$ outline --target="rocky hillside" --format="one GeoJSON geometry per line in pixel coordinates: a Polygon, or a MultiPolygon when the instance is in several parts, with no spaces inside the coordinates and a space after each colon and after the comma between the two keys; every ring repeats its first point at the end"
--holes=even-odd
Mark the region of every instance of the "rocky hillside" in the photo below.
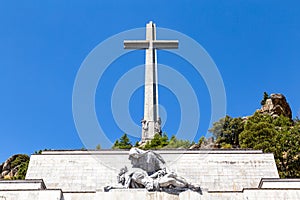
{"type": "Polygon", "coordinates": [[[24,154],[16,154],[7,159],[7,160],[0,165],[0,179],[25,179],[26,172],[28,167],[29,160],[29,156],[24,154]]]}
{"type": "Polygon", "coordinates": [[[214,123],[213,127],[209,131],[215,136],[211,138],[204,138],[200,139],[198,143],[192,145],[189,149],[204,149],[225,148],[240,148],[239,141],[239,134],[244,130],[244,126],[248,119],[252,117],[257,113],[270,116],[274,119],[278,118],[281,116],[285,117],[292,121],[292,112],[289,104],[283,94],[279,94],[277,93],[269,95],[265,91],[263,100],[261,102],[261,108],[257,110],[252,116],[234,118],[227,116],[214,123]]]}
{"type": "MultiPolygon", "coordinates": [[[[245,117],[234,117],[226,116],[213,124],[209,131],[216,137],[215,145],[211,144],[212,147],[225,148],[259,149],[266,153],[273,153],[280,178],[300,178],[300,120],[297,118],[292,120],[292,111],[284,95],[280,94],[272,94],[269,96],[265,91],[263,99],[261,102],[262,107],[253,114],[253,115],[245,117]]],[[[198,148],[204,148],[198,145],[198,148]]]]}

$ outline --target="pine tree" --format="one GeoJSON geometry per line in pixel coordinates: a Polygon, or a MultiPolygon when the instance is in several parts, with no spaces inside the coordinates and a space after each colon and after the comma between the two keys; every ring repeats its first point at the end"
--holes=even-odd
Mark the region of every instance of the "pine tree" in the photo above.
{"type": "Polygon", "coordinates": [[[132,145],[129,138],[128,137],[126,133],[119,139],[121,140],[116,140],[112,148],[115,149],[129,149],[133,146],[132,145]]]}
{"type": "Polygon", "coordinates": [[[265,106],[266,101],[269,97],[269,95],[265,92],[264,91],[263,100],[261,102],[262,107],[264,104],[265,106]]]}

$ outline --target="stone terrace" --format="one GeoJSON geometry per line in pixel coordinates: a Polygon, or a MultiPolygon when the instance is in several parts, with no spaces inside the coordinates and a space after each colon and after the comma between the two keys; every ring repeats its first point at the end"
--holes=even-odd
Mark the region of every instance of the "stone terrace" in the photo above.
{"type": "MultiPolygon", "coordinates": [[[[155,151],[160,154],[165,160],[169,168],[175,171],[178,175],[183,177],[194,184],[200,185],[202,189],[209,191],[241,191],[245,188],[258,188],[261,178],[279,178],[274,159],[272,154],[265,154],[260,151],[238,150],[198,150],[196,151],[172,150],[155,151]]],[[[61,189],[65,192],[70,192],[74,191],[81,192],[93,192],[97,190],[102,190],[106,185],[116,185],[116,177],[120,168],[125,166],[130,167],[131,165],[128,159],[128,151],[122,151],[103,150],[99,151],[45,151],[39,155],[32,155],[31,157],[26,179],[43,179],[48,189],[61,189]]]]}

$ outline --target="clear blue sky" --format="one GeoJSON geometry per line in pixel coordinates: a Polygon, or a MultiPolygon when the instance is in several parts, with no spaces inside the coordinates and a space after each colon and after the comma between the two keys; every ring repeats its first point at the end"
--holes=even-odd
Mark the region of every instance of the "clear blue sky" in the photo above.
{"type": "MultiPolygon", "coordinates": [[[[78,135],[74,124],[72,112],[72,99],[73,85],[78,71],[84,59],[98,44],[109,37],[126,30],[145,26],[148,21],[153,20],[158,26],[175,30],[187,35],[202,45],[217,65],[225,85],[227,100],[227,114],[234,117],[250,115],[258,108],[264,91],[271,93],[284,93],[293,110],[293,117],[299,116],[300,108],[299,78],[300,70],[300,1],[254,0],[227,0],[183,1],[179,0],[167,1],[104,1],[89,0],[75,1],[48,0],[40,1],[29,0],[27,1],[0,1],[0,89],[1,93],[0,104],[0,126],[1,140],[0,161],[3,161],[11,155],[17,153],[31,153],[40,149],[79,149],[84,147],[78,135]]],[[[110,97],[114,83],[130,68],[124,66],[144,64],[144,52],[133,52],[123,56],[110,67],[99,83],[95,99],[97,115],[101,118],[103,128],[112,142],[123,134],[113,120],[110,108],[110,97]]],[[[201,120],[200,129],[195,135],[196,142],[201,135],[205,135],[209,126],[209,95],[204,82],[184,62],[169,53],[161,51],[158,55],[160,63],[170,65],[176,62],[185,66],[173,66],[190,81],[200,99],[201,120]]],[[[164,130],[170,135],[175,133],[179,125],[178,101],[173,93],[165,87],[160,87],[160,103],[167,109],[168,117],[164,130]]],[[[134,121],[138,124],[143,115],[143,91],[141,87],[131,98],[130,112],[134,121]]]]}

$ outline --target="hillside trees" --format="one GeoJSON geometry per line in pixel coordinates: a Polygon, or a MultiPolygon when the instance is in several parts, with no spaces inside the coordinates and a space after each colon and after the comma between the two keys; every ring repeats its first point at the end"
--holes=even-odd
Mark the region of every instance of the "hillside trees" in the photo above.
{"type": "Polygon", "coordinates": [[[0,179],[13,179],[11,180],[18,179],[25,179],[26,174],[29,162],[29,156],[25,154],[16,154],[7,159],[4,163],[0,164],[0,179]]]}
{"type": "Polygon", "coordinates": [[[264,92],[262,101],[261,102],[262,107],[266,102],[266,100],[270,97],[267,92],[264,92]]]}
{"type": "Polygon", "coordinates": [[[146,145],[143,147],[141,148],[146,150],[149,149],[160,149],[168,145],[168,136],[164,133],[163,135],[157,134],[156,133],[154,137],[151,141],[147,141],[146,145]]]}
{"type": "Polygon", "coordinates": [[[128,137],[126,133],[120,138],[120,140],[117,139],[112,147],[112,149],[129,149],[133,146],[132,145],[129,138],[128,137]]]}
{"type": "Polygon", "coordinates": [[[297,119],[293,121],[289,118],[282,115],[275,118],[267,114],[263,114],[256,111],[253,115],[244,120],[241,118],[232,118],[227,116],[214,123],[212,128],[209,130],[217,140],[215,141],[223,148],[235,147],[246,148],[261,150],[266,153],[273,153],[278,171],[281,178],[291,178],[300,177],[300,123],[297,119]]]}
{"type": "Polygon", "coordinates": [[[281,178],[291,178],[300,177],[300,128],[299,123],[292,122],[289,118],[282,116],[282,115],[276,118],[270,117],[272,116],[256,113],[246,121],[244,128],[244,131],[240,134],[239,138],[241,147],[244,148],[260,149],[267,153],[273,153],[279,174],[281,178]]]}
{"type": "Polygon", "coordinates": [[[176,149],[181,148],[186,149],[190,147],[191,145],[190,141],[188,140],[177,139],[176,136],[173,135],[169,140],[165,132],[162,136],[160,134],[156,134],[152,140],[146,143],[147,144],[143,147],[142,148],[146,150],[149,149],[176,149]]]}
{"type": "Polygon", "coordinates": [[[242,119],[243,118],[233,118],[227,115],[227,116],[214,123],[212,128],[208,130],[210,131],[217,140],[215,142],[221,145],[221,147],[238,147],[239,145],[239,134],[243,131],[244,127],[244,123],[242,119]]]}
{"type": "MultiPolygon", "coordinates": [[[[192,143],[188,140],[177,139],[174,135],[169,139],[166,133],[162,134],[164,135],[156,134],[155,134],[154,138],[151,140],[141,145],[137,142],[136,141],[135,147],[137,147],[145,150],[152,149],[171,149],[184,148],[186,149],[190,147],[192,143]]],[[[130,149],[132,146],[131,142],[128,137],[126,133],[119,139],[117,139],[112,147],[112,149],[130,149]]]]}

